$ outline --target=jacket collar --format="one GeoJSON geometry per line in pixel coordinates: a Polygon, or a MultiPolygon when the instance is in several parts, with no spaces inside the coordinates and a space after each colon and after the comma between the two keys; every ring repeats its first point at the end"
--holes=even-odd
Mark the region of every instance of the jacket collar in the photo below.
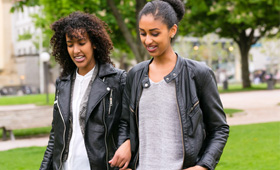
{"type": "MultiPolygon", "coordinates": [[[[116,69],[110,64],[106,63],[104,64],[97,63],[99,64],[99,68],[98,77],[102,79],[102,78],[110,75],[115,74],[117,73],[116,69]]],[[[72,76],[73,76],[75,72],[72,73],[66,76],[61,77],[61,80],[64,81],[70,81],[72,76]]]]}
{"type": "MultiPolygon", "coordinates": [[[[99,68],[98,73],[92,85],[94,87],[98,87],[96,88],[91,88],[91,90],[90,95],[95,97],[90,98],[89,101],[89,106],[88,104],[86,121],[87,121],[92,110],[93,110],[97,103],[106,93],[109,93],[108,88],[106,84],[102,79],[107,76],[112,75],[117,73],[117,70],[110,64],[98,64],[99,68]]],[[[64,120],[68,120],[69,118],[70,106],[71,102],[70,102],[72,94],[71,93],[71,89],[73,86],[72,87],[71,78],[74,82],[75,80],[75,73],[73,70],[73,73],[66,76],[60,78],[61,80],[61,84],[59,90],[59,94],[60,100],[58,101],[59,103],[64,120]]]]}
{"type": "Polygon", "coordinates": [[[112,65],[108,63],[102,64],[99,63],[99,74],[98,74],[101,79],[104,77],[118,73],[117,72],[117,71],[112,65]]]}
{"type": "MultiPolygon", "coordinates": [[[[177,59],[176,64],[174,68],[169,74],[164,77],[164,80],[168,83],[174,80],[180,73],[182,69],[183,61],[184,59],[181,57],[176,53],[177,59]]],[[[152,58],[149,63],[145,66],[144,70],[145,76],[144,74],[144,78],[142,82],[142,86],[145,88],[146,88],[150,87],[150,83],[148,75],[149,67],[149,66],[153,60],[153,58],[152,58]]]]}

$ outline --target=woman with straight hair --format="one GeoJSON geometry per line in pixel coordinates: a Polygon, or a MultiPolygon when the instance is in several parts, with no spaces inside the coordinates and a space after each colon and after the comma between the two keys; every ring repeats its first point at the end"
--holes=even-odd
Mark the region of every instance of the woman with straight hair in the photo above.
{"type": "MultiPolygon", "coordinates": [[[[131,159],[128,167],[135,170],[213,170],[219,161],[228,138],[229,128],[220,98],[218,92],[214,74],[212,70],[203,63],[188,59],[183,58],[177,53],[173,51],[171,43],[178,30],[178,25],[185,12],[183,3],[179,0],[154,0],[146,4],[140,12],[138,19],[140,36],[142,43],[152,58],[151,60],[140,63],[135,66],[129,71],[123,96],[123,108],[120,126],[119,141],[119,145],[126,141],[130,141],[131,147],[131,159]]],[[[130,161],[126,157],[122,157],[123,149],[119,148],[111,162],[111,166],[115,166],[126,168],[125,162],[130,161]]],[[[130,144],[125,142],[122,146],[130,144]]]]}

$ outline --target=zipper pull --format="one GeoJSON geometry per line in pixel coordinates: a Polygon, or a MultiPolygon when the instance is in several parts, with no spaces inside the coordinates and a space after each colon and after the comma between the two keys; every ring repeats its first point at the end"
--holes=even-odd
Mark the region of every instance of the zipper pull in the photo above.
{"type": "Polygon", "coordinates": [[[109,109],[108,114],[110,114],[111,108],[113,103],[112,100],[112,96],[113,90],[110,91],[109,105],[109,109]]]}
{"type": "Polygon", "coordinates": [[[58,98],[59,90],[57,90],[56,99],[57,101],[58,98]]]}

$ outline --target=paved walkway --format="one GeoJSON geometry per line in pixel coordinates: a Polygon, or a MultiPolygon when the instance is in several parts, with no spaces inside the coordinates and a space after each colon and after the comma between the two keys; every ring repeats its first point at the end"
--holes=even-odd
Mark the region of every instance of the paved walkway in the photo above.
{"type": "Polygon", "coordinates": [[[265,91],[242,92],[236,93],[231,93],[221,94],[221,99],[225,108],[229,108],[240,109],[244,110],[244,113],[240,114],[238,114],[235,116],[227,118],[229,125],[249,124],[256,123],[262,123],[267,122],[280,121],[280,105],[277,104],[280,103],[280,90],[267,90],[265,91]]]}
{"type": "MultiPolygon", "coordinates": [[[[276,104],[280,103],[280,90],[274,90],[268,91],[269,90],[265,91],[243,92],[233,93],[221,94],[221,99],[225,108],[229,108],[240,109],[244,110],[244,112],[235,116],[227,118],[229,125],[250,124],[255,123],[260,123],[276,121],[280,121],[280,106],[276,104]]],[[[25,139],[20,139],[13,141],[0,141],[0,151],[7,150],[14,148],[20,147],[39,146],[46,146],[48,141],[48,137],[33,138],[25,139]]]]}

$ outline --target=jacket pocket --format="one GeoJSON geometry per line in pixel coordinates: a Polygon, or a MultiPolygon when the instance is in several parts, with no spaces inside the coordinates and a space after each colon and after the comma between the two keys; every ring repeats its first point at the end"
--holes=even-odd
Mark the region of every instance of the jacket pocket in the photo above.
{"type": "Polygon", "coordinates": [[[196,132],[198,131],[202,131],[203,123],[202,110],[200,108],[199,101],[197,101],[191,109],[188,115],[189,122],[188,129],[188,135],[192,137],[195,136],[196,132]]]}

